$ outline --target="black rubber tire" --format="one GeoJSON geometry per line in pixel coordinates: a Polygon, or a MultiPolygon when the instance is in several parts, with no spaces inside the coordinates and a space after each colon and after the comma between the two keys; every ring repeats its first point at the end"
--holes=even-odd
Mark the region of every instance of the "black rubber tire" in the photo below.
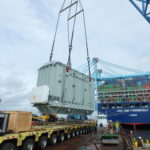
{"type": "Polygon", "coordinates": [[[94,130],[94,132],[97,132],[97,127],[95,125],[94,130]]]}
{"type": "Polygon", "coordinates": [[[41,136],[39,140],[38,145],[41,150],[44,150],[46,147],[48,143],[48,139],[47,136],[41,136]]]}
{"type": "Polygon", "coordinates": [[[79,131],[79,134],[83,134],[82,129],[79,131]]]}
{"type": "Polygon", "coordinates": [[[33,150],[34,148],[34,140],[32,139],[26,139],[25,142],[24,142],[21,150],[33,150]]]}
{"type": "Polygon", "coordinates": [[[85,129],[85,134],[89,133],[88,132],[88,129],[86,127],[85,129]]]}
{"type": "Polygon", "coordinates": [[[90,132],[93,132],[93,127],[90,127],[90,132]]]}
{"type": "Polygon", "coordinates": [[[71,138],[71,134],[69,133],[66,134],[66,139],[70,140],[69,139],[71,138]]]}
{"type": "Polygon", "coordinates": [[[61,133],[59,137],[59,142],[63,142],[65,140],[65,136],[64,133],[61,133]]]}
{"type": "Polygon", "coordinates": [[[82,134],[85,134],[85,129],[82,129],[82,134]]]}
{"type": "Polygon", "coordinates": [[[72,130],[71,135],[72,138],[76,136],[75,131],[73,131],[72,130]]]}
{"type": "Polygon", "coordinates": [[[57,142],[57,138],[56,134],[52,134],[50,139],[50,143],[53,145],[55,145],[57,142]]]}
{"type": "Polygon", "coordinates": [[[0,149],[1,150],[16,150],[16,148],[14,144],[12,143],[4,143],[0,149]]]}
{"type": "Polygon", "coordinates": [[[76,136],[80,135],[79,134],[79,130],[76,130],[76,136]]]}

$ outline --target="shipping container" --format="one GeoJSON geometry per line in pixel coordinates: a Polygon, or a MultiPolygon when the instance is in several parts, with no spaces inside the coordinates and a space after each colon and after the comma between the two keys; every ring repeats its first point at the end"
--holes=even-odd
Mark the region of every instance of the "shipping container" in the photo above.
{"type": "Polygon", "coordinates": [[[137,75],[130,77],[130,76],[111,78],[106,78],[101,80],[104,82],[100,82],[100,85],[98,85],[98,91],[99,101],[101,102],[105,102],[109,101],[114,102],[112,101],[119,102],[127,102],[144,101],[150,101],[150,74],[145,74],[147,75],[137,75]]]}
{"type": "Polygon", "coordinates": [[[88,76],[73,69],[72,69],[68,72],[66,72],[66,66],[60,62],[53,61],[46,64],[39,68],[38,72],[38,76],[37,87],[33,89],[32,102],[42,113],[51,113],[72,114],[91,114],[94,110],[94,83],[93,79],[90,81],[88,76]]]}

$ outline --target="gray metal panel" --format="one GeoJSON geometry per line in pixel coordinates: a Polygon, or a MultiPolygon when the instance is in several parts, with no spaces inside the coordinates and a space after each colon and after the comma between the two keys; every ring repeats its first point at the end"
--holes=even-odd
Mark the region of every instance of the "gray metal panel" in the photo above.
{"type": "MultiPolygon", "coordinates": [[[[55,108],[55,112],[60,113],[73,112],[78,115],[78,112],[82,112],[82,114],[88,114],[94,111],[94,84],[93,79],[90,83],[88,76],[84,75],[84,74],[72,69],[70,72],[66,72],[66,67],[63,63],[53,61],[48,63],[44,65],[39,69],[38,76],[38,81],[37,86],[47,85],[49,87],[50,91],[50,95],[49,104],[45,106],[45,110],[54,111],[54,107],[55,108]]],[[[36,105],[42,112],[44,109],[44,105],[42,104],[38,104],[38,106],[36,105]]]]}
{"type": "Polygon", "coordinates": [[[7,132],[7,131],[8,126],[9,114],[5,114],[1,113],[0,116],[0,134],[3,134],[7,132]]]}

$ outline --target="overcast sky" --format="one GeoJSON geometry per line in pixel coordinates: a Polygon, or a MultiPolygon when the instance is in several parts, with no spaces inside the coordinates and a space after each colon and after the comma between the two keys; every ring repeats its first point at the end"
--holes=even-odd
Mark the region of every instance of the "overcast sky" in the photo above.
{"type": "MultiPolygon", "coordinates": [[[[32,88],[36,86],[37,74],[37,69],[42,65],[48,61],[52,43],[58,12],[62,3],[62,0],[0,0],[0,99],[2,99],[2,103],[0,105],[0,109],[6,110],[10,109],[17,110],[29,110],[36,111],[32,109],[29,101],[32,88]]],[[[150,25],[135,9],[128,0],[115,0],[107,2],[106,0],[82,0],[85,10],[90,58],[96,57],[117,64],[128,67],[146,71],[150,71],[150,25]]],[[[78,20],[75,35],[75,44],[73,45],[72,62],[73,67],[77,67],[86,62],[86,54],[83,27],[84,26],[80,15],[78,20]]],[[[60,23],[54,54],[54,60],[58,60],[66,64],[68,55],[67,42],[65,15],[63,13],[60,23]]]]}

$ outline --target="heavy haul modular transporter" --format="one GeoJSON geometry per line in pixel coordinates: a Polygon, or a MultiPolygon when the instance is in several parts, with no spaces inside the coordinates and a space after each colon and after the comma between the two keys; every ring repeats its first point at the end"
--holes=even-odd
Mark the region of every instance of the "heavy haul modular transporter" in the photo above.
{"type": "Polygon", "coordinates": [[[66,123],[62,123],[58,125],[55,124],[43,126],[33,126],[32,125],[31,130],[19,132],[12,132],[7,130],[9,115],[7,114],[0,114],[1,123],[0,136],[0,150],[17,150],[15,149],[21,148],[21,150],[31,150],[35,149],[35,145],[36,145],[42,150],[49,144],[47,143],[55,144],[58,142],[63,142],[64,140],[72,138],[81,134],[86,134],[93,131],[94,127],[95,127],[95,123],[91,121],[87,121],[84,123],[66,123]]]}

